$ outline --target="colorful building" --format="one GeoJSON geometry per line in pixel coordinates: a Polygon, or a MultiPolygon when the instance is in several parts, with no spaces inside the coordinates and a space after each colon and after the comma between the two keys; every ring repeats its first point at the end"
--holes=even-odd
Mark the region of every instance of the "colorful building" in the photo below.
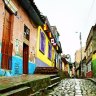
{"type": "Polygon", "coordinates": [[[92,68],[93,76],[94,77],[96,77],[96,52],[95,50],[92,56],[92,67],[93,69],[92,68]]]}
{"type": "Polygon", "coordinates": [[[52,31],[53,38],[51,38],[51,42],[53,39],[54,41],[53,45],[55,49],[55,64],[56,68],[60,69],[61,71],[62,69],[62,62],[61,57],[62,49],[61,44],[59,40],[59,37],[60,35],[56,27],[57,26],[51,26],[51,31],[52,29],[51,33],[52,31]]]}
{"type": "Polygon", "coordinates": [[[93,70],[96,70],[93,68],[96,68],[92,66],[96,65],[93,63],[95,62],[94,59],[95,61],[94,57],[94,53],[96,50],[96,24],[93,26],[92,26],[86,41],[86,50],[85,48],[86,54],[86,64],[87,68],[86,77],[93,77],[93,70]],[[93,59],[92,57],[93,55],[93,59]]]}
{"type": "Polygon", "coordinates": [[[58,37],[59,39],[58,35],[56,38],[57,33],[56,32],[54,32],[58,30],[53,31],[55,30],[52,30],[53,27],[51,27],[49,22],[46,16],[45,19],[45,24],[43,26],[39,26],[38,29],[37,45],[37,50],[36,61],[37,67],[56,67],[60,69],[61,64],[61,60],[60,62],[61,58],[60,58],[62,51],[60,41],[57,42],[58,37]]]}
{"type": "Polygon", "coordinates": [[[37,45],[37,50],[36,61],[37,67],[50,67],[48,66],[53,67],[54,67],[54,63],[55,53],[54,52],[55,50],[50,41],[50,40],[47,35],[44,31],[42,27],[40,25],[38,28],[38,32],[37,45]],[[53,55],[52,53],[53,51],[53,55]]]}
{"type": "MultiPolygon", "coordinates": [[[[3,76],[11,76],[25,74],[33,74],[36,67],[36,62],[35,62],[37,44],[38,26],[42,26],[44,23],[43,17],[40,13],[35,4],[33,1],[34,0],[1,0],[0,3],[0,75],[3,76]]],[[[50,62],[48,62],[49,64],[50,66],[50,62]]],[[[39,56],[41,56],[40,54],[39,56]]]]}
{"type": "Polygon", "coordinates": [[[73,72],[71,70],[70,72],[70,67],[68,62],[65,58],[63,54],[62,57],[62,70],[65,74],[66,77],[70,77],[68,76],[72,74],[69,74],[73,72]]]}
{"type": "MultiPolygon", "coordinates": [[[[76,76],[79,77],[81,76],[81,53],[81,49],[80,49],[76,51],[75,54],[75,60],[76,72],[76,76]]],[[[85,51],[85,47],[83,47],[82,50],[82,60],[83,60],[86,54],[85,51]]],[[[83,64],[83,61],[82,63],[83,64]]],[[[83,66],[83,65],[82,65],[82,66],[83,66]]]]}

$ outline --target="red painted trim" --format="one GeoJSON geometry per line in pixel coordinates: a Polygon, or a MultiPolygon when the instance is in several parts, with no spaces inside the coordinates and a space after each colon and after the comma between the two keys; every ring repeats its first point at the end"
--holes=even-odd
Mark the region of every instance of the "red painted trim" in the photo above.
{"type": "Polygon", "coordinates": [[[93,77],[93,73],[94,72],[90,71],[86,73],[86,77],[88,78],[92,78],[93,77]]]}

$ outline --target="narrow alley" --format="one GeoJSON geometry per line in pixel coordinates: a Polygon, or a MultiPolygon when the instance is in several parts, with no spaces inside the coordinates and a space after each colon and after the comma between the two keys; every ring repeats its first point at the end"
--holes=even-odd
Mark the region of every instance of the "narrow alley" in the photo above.
{"type": "Polygon", "coordinates": [[[96,0],[0,0],[0,96],[96,96],[96,39],[96,0]]]}
{"type": "Polygon", "coordinates": [[[94,83],[89,80],[81,79],[64,79],[66,80],[62,80],[59,85],[52,90],[51,91],[48,95],[49,96],[96,96],[96,87],[94,83]]]}

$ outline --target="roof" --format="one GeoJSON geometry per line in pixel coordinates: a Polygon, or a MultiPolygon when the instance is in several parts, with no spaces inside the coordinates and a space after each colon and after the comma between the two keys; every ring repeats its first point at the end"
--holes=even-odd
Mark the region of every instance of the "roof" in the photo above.
{"type": "Polygon", "coordinates": [[[35,25],[40,26],[38,25],[43,25],[44,23],[44,17],[45,16],[41,15],[41,13],[35,4],[36,3],[32,0],[19,0],[19,1],[21,5],[25,10],[29,17],[31,18],[35,25]]]}

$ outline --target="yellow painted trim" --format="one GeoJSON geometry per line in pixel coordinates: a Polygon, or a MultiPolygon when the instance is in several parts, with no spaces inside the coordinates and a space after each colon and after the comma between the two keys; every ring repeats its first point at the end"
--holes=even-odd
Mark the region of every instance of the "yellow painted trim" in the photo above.
{"type": "Polygon", "coordinates": [[[37,55],[36,55],[38,59],[39,59],[43,62],[47,64],[49,66],[54,67],[54,61],[55,55],[54,54],[55,54],[55,50],[53,46],[52,45],[52,50],[54,50],[54,52],[53,54],[52,52],[52,56],[51,60],[49,59],[48,58],[48,42],[50,42],[51,43],[48,38],[41,26],[38,27],[38,31],[37,44],[37,55]],[[39,50],[40,44],[40,31],[41,29],[43,33],[44,32],[46,40],[45,38],[45,53],[44,54],[39,50]]]}
{"type": "Polygon", "coordinates": [[[49,29],[48,28],[46,24],[44,24],[43,27],[45,31],[49,29]]]}

